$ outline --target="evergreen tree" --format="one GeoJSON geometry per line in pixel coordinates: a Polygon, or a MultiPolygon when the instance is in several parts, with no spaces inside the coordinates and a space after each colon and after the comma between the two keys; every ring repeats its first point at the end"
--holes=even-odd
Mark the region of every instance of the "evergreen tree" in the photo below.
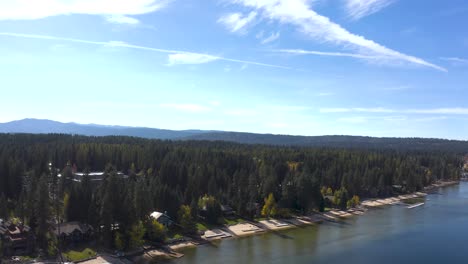
{"type": "Polygon", "coordinates": [[[145,234],[146,230],[142,222],[140,221],[135,224],[132,227],[129,233],[129,246],[131,249],[135,249],[138,248],[142,246],[144,242],[143,238],[145,234]]]}
{"type": "Polygon", "coordinates": [[[4,219],[5,220],[9,218],[7,203],[7,200],[4,194],[1,194],[0,199],[0,219],[4,219]]]}
{"type": "Polygon", "coordinates": [[[178,221],[184,232],[189,234],[194,233],[195,233],[196,229],[196,225],[191,212],[191,208],[190,207],[186,205],[182,205],[179,210],[178,213],[178,221]]]}
{"type": "Polygon", "coordinates": [[[36,195],[37,199],[35,204],[35,208],[36,234],[39,247],[45,250],[48,250],[48,233],[50,229],[49,221],[51,218],[51,204],[48,186],[48,178],[44,173],[40,178],[37,188],[36,195]]]}

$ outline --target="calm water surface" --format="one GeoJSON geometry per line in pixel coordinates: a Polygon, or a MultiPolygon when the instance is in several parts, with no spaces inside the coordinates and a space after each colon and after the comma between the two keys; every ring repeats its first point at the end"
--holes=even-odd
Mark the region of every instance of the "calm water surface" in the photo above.
{"type": "Polygon", "coordinates": [[[439,194],[428,195],[424,206],[411,209],[401,206],[391,206],[379,209],[370,210],[366,215],[353,218],[338,224],[326,223],[319,225],[237,239],[229,239],[212,244],[184,250],[185,257],[169,262],[178,264],[187,263],[222,264],[273,263],[344,263],[348,264],[361,263],[376,263],[383,264],[406,263],[410,264],[421,263],[468,263],[468,183],[464,182],[459,185],[440,189],[439,194]]]}

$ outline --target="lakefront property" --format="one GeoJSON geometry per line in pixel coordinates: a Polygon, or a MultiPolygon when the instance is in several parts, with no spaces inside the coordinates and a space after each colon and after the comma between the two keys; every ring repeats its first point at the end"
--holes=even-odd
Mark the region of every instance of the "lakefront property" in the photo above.
{"type": "MultiPolygon", "coordinates": [[[[18,196],[1,196],[1,220],[2,253],[4,259],[36,260],[66,262],[102,263],[149,262],[158,259],[183,259],[187,248],[214,243],[223,239],[282,233],[298,227],[314,226],[320,223],[339,223],[348,218],[359,218],[373,208],[389,205],[403,205],[408,210],[418,210],[424,206],[426,194],[446,185],[458,184],[463,172],[464,155],[448,150],[442,155],[431,151],[424,152],[408,150],[403,154],[386,147],[381,151],[332,148],[328,149],[261,146],[214,142],[172,142],[121,137],[99,138],[62,135],[0,135],[0,146],[10,146],[2,150],[16,162],[8,163],[9,170],[1,170],[0,176],[8,182],[18,181],[18,185],[3,190],[18,196]],[[29,169],[26,160],[42,151],[55,162],[34,162],[29,169]],[[28,137],[34,141],[49,143],[32,144],[28,148],[13,142],[22,142],[22,137],[28,137]],[[50,153],[51,146],[65,146],[50,153]],[[67,146],[71,146],[71,142],[77,146],[71,153],[67,146]],[[17,148],[23,148],[22,156],[18,156],[17,148]]],[[[427,148],[432,148],[428,139],[427,148]]]]}

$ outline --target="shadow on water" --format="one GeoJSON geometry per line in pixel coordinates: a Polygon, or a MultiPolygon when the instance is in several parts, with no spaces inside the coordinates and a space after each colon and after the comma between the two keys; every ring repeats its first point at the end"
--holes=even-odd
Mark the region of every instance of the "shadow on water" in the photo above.
{"type": "Polygon", "coordinates": [[[277,231],[270,230],[269,233],[270,233],[281,238],[285,239],[289,239],[293,240],[294,238],[294,237],[287,235],[277,231]]]}
{"type": "Polygon", "coordinates": [[[342,220],[337,220],[331,221],[333,220],[329,220],[322,222],[320,225],[324,226],[328,226],[340,228],[344,228],[352,225],[352,224],[346,221],[342,220]]]}

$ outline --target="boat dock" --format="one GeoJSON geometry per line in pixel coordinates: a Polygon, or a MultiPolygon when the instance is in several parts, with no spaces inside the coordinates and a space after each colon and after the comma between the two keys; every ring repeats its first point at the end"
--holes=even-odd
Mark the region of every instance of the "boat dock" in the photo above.
{"type": "Polygon", "coordinates": [[[408,209],[412,209],[423,205],[426,203],[416,203],[418,204],[414,204],[407,207],[408,209]]]}

